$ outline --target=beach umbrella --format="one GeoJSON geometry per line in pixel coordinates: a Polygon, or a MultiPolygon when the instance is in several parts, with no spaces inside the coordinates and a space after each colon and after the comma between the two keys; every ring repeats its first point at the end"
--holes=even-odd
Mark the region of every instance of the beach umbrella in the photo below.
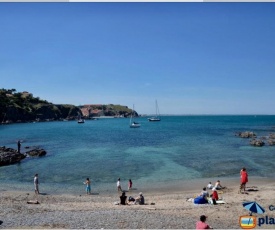
{"type": "Polygon", "coordinates": [[[250,211],[250,215],[252,215],[252,213],[263,214],[265,211],[265,209],[260,206],[257,202],[244,202],[243,205],[243,207],[249,211],[250,211]]]}

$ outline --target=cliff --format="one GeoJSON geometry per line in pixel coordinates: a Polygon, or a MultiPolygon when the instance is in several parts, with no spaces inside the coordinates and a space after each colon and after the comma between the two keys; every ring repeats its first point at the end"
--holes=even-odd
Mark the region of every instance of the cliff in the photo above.
{"type": "Polygon", "coordinates": [[[88,104],[90,105],[86,105],[80,106],[81,111],[84,117],[88,118],[89,117],[107,116],[122,117],[129,117],[133,112],[133,116],[138,116],[138,113],[135,111],[132,112],[132,109],[129,109],[127,106],[110,104],[105,105],[99,104],[88,104]]]}
{"type": "Polygon", "coordinates": [[[53,120],[68,119],[75,119],[79,113],[81,113],[80,109],[73,105],[68,105],[64,104],[60,105],[56,105],[48,102],[46,100],[42,100],[38,97],[33,97],[32,93],[24,92],[18,92],[14,89],[10,90],[0,89],[0,121],[3,123],[24,122],[37,121],[53,120]]]}
{"type": "MultiPolygon", "coordinates": [[[[132,109],[130,109],[126,106],[110,104],[106,105],[96,104],[92,104],[80,106],[76,106],[68,104],[57,104],[49,103],[48,101],[40,99],[39,97],[34,97],[31,93],[27,92],[18,92],[14,89],[0,89],[0,121],[3,124],[18,122],[45,121],[63,120],[64,119],[71,120],[75,120],[78,116],[78,114],[87,119],[88,118],[100,116],[128,117],[132,114],[132,109]]],[[[134,116],[139,116],[135,110],[133,113],[134,116]]]]}

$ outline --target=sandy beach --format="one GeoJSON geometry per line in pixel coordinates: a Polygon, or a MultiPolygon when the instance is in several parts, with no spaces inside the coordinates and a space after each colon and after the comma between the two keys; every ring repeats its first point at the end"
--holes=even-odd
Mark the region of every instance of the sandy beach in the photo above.
{"type": "MultiPolygon", "coordinates": [[[[5,229],[25,228],[39,229],[43,228],[76,229],[97,229],[101,228],[114,229],[194,229],[199,216],[203,214],[208,216],[207,223],[215,229],[240,229],[239,221],[239,217],[250,213],[242,207],[242,203],[246,201],[256,201],[265,209],[265,213],[256,215],[258,217],[275,217],[275,211],[269,211],[269,205],[275,205],[274,195],[275,183],[269,180],[259,179],[250,180],[250,182],[247,186],[248,190],[246,194],[238,194],[239,185],[232,183],[226,184],[227,188],[219,195],[227,203],[216,205],[195,205],[186,199],[193,197],[201,191],[200,187],[196,189],[177,190],[173,192],[169,191],[153,192],[149,192],[143,191],[145,199],[146,205],[115,205],[114,202],[119,200],[120,193],[115,191],[111,194],[101,194],[92,191],[92,195],[81,194],[77,195],[62,195],[42,194],[36,196],[33,191],[7,191],[2,187],[0,191],[1,200],[0,211],[0,228],[5,229]],[[39,204],[27,204],[31,200],[38,200],[39,204]]],[[[255,227],[257,228],[268,229],[274,229],[275,225],[269,224],[255,227]]],[[[127,196],[136,196],[139,191],[135,190],[126,193],[127,196]]]]}

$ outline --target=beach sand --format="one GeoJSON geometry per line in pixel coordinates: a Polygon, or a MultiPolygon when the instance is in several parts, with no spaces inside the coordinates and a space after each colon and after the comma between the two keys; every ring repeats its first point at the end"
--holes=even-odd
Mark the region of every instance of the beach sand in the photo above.
{"type": "MultiPolygon", "coordinates": [[[[6,191],[1,186],[0,195],[0,229],[28,228],[37,229],[53,228],[80,229],[86,228],[91,229],[100,229],[102,228],[111,229],[193,229],[201,214],[208,216],[207,223],[215,229],[240,229],[239,221],[239,217],[250,213],[242,207],[242,203],[246,201],[256,201],[267,211],[263,214],[253,215],[259,217],[270,217],[275,218],[275,211],[270,211],[268,206],[275,205],[274,193],[275,183],[269,180],[259,179],[251,180],[246,187],[256,191],[248,191],[247,194],[238,194],[239,184],[233,183],[223,184],[228,187],[220,195],[226,203],[218,205],[195,205],[186,199],[199,194],[203,185],[195,189],[183,189],[172,191],[142,191],[147,205],[115,205],[114,202],[119,200],[120,193],[114,190],[113,194],[105,194],[97,193],[92,191],[92,195],[86,195],[84,190],[82,195],[63,195],[43,194],[36,196],[33,191],[6,191]],[[39,204],[27,204],[31,200],[38,200],[39,204]]],[[[275,225],[268,225],[256,226],[256,228],[267,229],[274,229],[275,225]]],[[[134,190],[125,194],[128,196],[137,196],[140,191],[134,190]]]]}

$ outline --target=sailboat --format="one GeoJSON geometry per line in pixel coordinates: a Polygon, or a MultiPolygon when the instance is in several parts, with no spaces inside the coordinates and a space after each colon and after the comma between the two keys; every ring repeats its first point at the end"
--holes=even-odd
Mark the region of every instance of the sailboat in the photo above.
{"type": "Polygon", "coordinates": [[[130,128],[139,128],[141,125],[138,123],[134,121],[133,120],[134,105],[133,104],[133,109],[131,114],[130,123],[130,128]]]}
{"type": "Polygon", "coordinates": [[[78,123],[85,123],[85,120],[80,118],[82,117],[81,116],[79,112],[78,114],[78,123]]]}
{"type": "Polygon", "coordinates": [[[148,121],[152,121],[153,122],[157,121],[161,121],[159,113],[159,107],[158,109],[157,99],[155,103],[156,103],[155,107],[156,105],[156,116],[149,118],[148,117],[148,121]]]}

